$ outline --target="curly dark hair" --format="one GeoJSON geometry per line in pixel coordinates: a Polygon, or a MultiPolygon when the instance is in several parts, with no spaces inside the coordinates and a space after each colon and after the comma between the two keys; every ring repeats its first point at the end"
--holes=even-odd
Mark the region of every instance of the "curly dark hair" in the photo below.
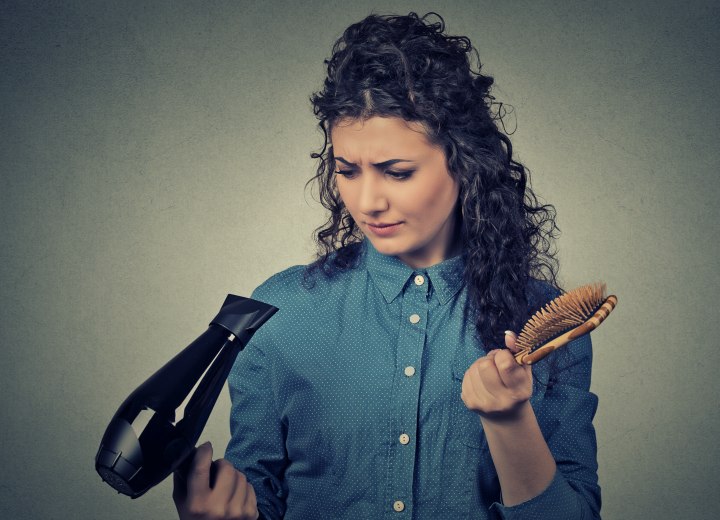
{"type": "Polygon", "coordinates": [[[540,205],[529,184],[529,172],[521,163],[513,159],[511,142],[495,123],[502,123],[503,107],[489,92],[494,78],[480,73],[480,57],[467,37],[444,35],[445,21],[435,12],[420,17],[412,12],[406,16],[373,14],[347,28],[333,46],[331,58],[326,60],[327,74],[322,90],[309,97],[325,139],[322,150],[310,156],[319,160],[317,174],[307,182],[317,181],[321,204],[331,212],[328,221],[312,233],[318,247],[317,259],[305,270],[305,281],[310,280],[318,270],[328,277],[355,266],[363,235],[342,202],[335,183],[333,153],[329,138],[333,125],[342,120],[361,120],[375,116],[400,118],[422,124],[431,143],[444,149],[449,171],[460,187],[457,216],[465,266],[464,278],[468,291],[466,312],[472,312],[478,336],[486,346],[503,345],[504,329],[519,330],[533,311],[530,279],[542,280],[561,292],[557,280],[558,263],[553,243],[559,229],[555,222],[555,208],[551,205],[540,205]],[[477,72],[472,70],[471,56],[477,60],[477,72]],[[440,20],[432,23],[426,19],[433,14],[440,20]]]}

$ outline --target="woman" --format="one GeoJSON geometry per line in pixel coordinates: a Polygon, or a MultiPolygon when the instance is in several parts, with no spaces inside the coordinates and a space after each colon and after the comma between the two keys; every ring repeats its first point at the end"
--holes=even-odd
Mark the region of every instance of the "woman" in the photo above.
{"type": "Polygon", "coordinates": [[[539,205],[527,182],[526,168],[512,158],[511,142],[496,126],[490,76],[471,71],[472,46],[467,38],[443,35],[444,24],[412,13],[407,16],[371,16],[349,27],[335,44],[323,90],[310,98],[326,137],[316,177],[323,205],[331,212],[327,224],[317,230],[318,260],[307,266],[295,266],[273,276],[254,291],[253,297],[281,309],[253,338],[230,373],[232,437],[224,458],[212,463],[212,448],[200,446],[186,488],[178,479],[173,496],[181,518],[479,518],[598,518],[600,505],[593,420],[598,398],[590,392],[591,340],[586,336],[530,368],[514,363],[515,333],[533,312],[558,293],[555,259],[550,249],[555,227],[553,207],[539,205]]]}

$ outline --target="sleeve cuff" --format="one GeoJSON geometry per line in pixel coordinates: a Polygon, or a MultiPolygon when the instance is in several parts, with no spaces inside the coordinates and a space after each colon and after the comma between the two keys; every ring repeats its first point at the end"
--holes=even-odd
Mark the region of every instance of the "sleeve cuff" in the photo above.
{"type": "Polygon", "coordinates": [[[540,494],[522,503],[509,507],[494,501],[489,510],[495,513],[500,519],[514,520],[543,519],[547,518],[562,519],[579,519],[584,518],[584,512],[578,494],[569,484],[560,471],[557,468],[554,477],[548,487],[540,494]]]}

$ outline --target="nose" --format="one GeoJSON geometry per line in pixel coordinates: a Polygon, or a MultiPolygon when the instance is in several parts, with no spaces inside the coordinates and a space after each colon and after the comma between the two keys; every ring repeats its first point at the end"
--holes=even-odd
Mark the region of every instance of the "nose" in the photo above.
{"type": "Polygon", "coordinates": [[[385,184],[379,176],[373,173],[367,173],[360,176],[360,192],[358,200],[358,209],[363,213],[369,215],[384,211],[388,209],[389,203],[385,190],[385,184]]]}

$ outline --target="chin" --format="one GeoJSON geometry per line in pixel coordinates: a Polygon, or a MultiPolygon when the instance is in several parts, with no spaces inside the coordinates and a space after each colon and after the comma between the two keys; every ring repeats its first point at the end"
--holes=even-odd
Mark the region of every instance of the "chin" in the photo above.
{"type": "Polygon", "coordinates": [[[406,255],[413,252],[417,249],[396,238],[381,239],[373,237],[370,240],[377,251],[388,256],[393,256],[406,255]]]}
{"type": "Polygon", "coordinates": [[[389,239],[384,239],[372,237],[373,238],[368,237],[368,238],[377,251],[385,255],[392,256],[403,254],[407,249],[398,244],[396,239],[388,238],[389,239]]]}

